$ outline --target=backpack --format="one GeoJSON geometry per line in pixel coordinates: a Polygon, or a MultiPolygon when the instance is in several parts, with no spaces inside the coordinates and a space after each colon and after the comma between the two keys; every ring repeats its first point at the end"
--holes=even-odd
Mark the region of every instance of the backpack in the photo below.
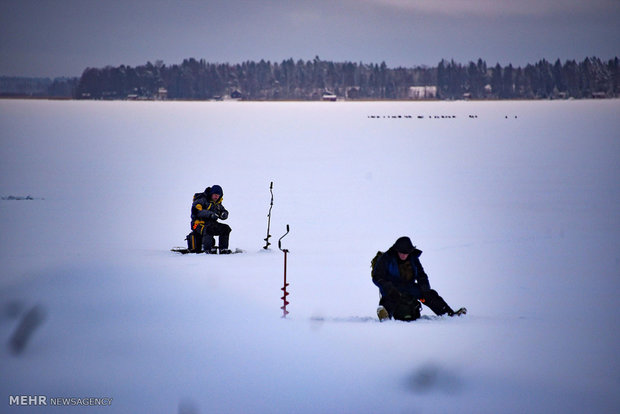
{"type": "MultiPolygon", "coordinates": [[[[192,226],[193,224],[193,219],[194,215],[196,212],[194,211],[194,207],[193,205],[197,198],[199,198],[205,192],[194,193],[192,200],[192,203],[190,209],[190,216],[192,220],[192,226]]],[[[206,189],[210,191],[210,187],[206,189]]]]}
{"type": "MultiPolygon", "coordinates": [[[[192,230],[193,231],[186,236],[187,245],[189,252],[194,253],[202,253],[202,237],[200,232],[192,230]]],[[[194,228],[193,227],[193,223],[194,209],[193,204],[199,196],[200,196],[204,193],[200,192],[194,194],[192,201],[191,212],[191,216],[192,218],[190,222],[190,227],[194,228]]]]}
{"type": "Polygon", "coordinates": [[[371,263],[371,278],[374,271],[374,269],[376,264],[378,260],[384,253],[385,252],[378,251],[374,257],[372,259],[370,263],[371,263]]]}

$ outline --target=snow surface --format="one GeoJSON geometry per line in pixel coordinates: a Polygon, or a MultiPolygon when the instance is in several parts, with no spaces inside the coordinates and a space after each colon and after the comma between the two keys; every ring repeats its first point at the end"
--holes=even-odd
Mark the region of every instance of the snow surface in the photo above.
{"type": "Polygon", "coordinates": [[[0,412],[227,413],[615,413],[620,411],[619,317],[620,277],[620,101],[311,103],[4,101],[0,101],[0,196],[18,198],[30,195],[34,200],[0,200],[0,412]],[[433,285],[452,307],[468,306],[469,315],[458,318],[433,318],[427,308],[422,319],[412,323],[376,321],[377,289],[370,281],[370,258],[405,234],[424,252],[421,259],[433,285]],[[183,243],[189,228],[189,207],[193,193],[217,183],[224,187],[224,203],[230,212],[231,244],[247,253],[228,256],[178,255],[168,250],[183,243]],[[113,398],[111,407],[9,407],[10,395],[113,398]],[[22,353],[14,356],[7,345],[23,314],[38,304],[47,314],[22,353]],[[288,249],[289,317],[282,320],[283,256],[276,243],[289,223],[291,230],[282,243],[288,249]],[[270,251],[263,251],[271,180],[274,185],[270,251]]]}

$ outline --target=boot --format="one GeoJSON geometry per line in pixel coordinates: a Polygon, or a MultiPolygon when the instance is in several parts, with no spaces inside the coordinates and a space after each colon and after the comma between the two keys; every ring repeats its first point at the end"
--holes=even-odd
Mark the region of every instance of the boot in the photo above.
{"type": "Polygon", "coordinates": [[[388,312],[384,306],[379,306],[377,309],[377,314],[380,321],[381,322],[390,319],[389,313],[388,312]]]}

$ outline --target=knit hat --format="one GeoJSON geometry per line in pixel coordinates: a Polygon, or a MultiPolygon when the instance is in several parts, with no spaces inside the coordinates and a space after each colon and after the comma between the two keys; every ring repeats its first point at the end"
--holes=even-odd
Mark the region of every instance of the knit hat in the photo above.
{"type": "Polygon", "coordinates": [[[412,243],[409,237],[404,236],[397,239],[398,240],[394,243],[393,247],[397,252],[405,254],[411,254],[414,250],[415,248],[412,243]]]}
{"type": "Polygon", "coordinates": [[[221,198],[223,195],[223,191],[221,186],[217,185],[212,185],[210,193],[213,194],[218,194],[221,198]]]}

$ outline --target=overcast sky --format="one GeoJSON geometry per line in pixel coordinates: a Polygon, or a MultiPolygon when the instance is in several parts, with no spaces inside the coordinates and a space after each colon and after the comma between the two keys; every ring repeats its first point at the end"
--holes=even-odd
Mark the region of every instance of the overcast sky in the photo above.
{"type": "Polygon", "coordinates": [[[215,62],[239,63],[247,60],[279,62],[287,58],[310,60],[317,56],[324,60],[372,63],[386,62],[389,67],[426,65],[435,66],[443,58],[465,63],[482,58],[490,64],[522,66],[544,58],[551,61],[572,59],[581,60],[590,55],[606,60],[620,55],[620,0],[206,0],[202,1],[146,0],[0,0],[0,75],[41,76],[79,76],[85,68],[124,65],[134,66],[162,59],[169,66],[190,57],[215,62]]]}

